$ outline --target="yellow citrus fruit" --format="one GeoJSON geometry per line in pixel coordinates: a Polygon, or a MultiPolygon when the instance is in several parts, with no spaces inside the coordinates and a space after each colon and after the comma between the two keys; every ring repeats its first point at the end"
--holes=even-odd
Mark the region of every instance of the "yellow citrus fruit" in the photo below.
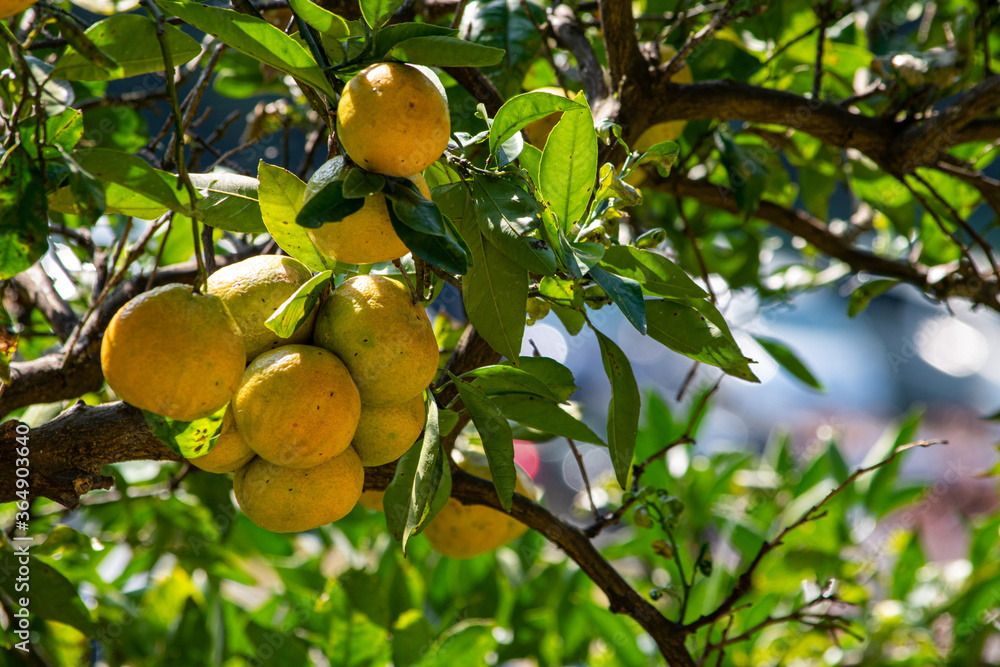
{"type": "Polygon", "coordinates": [[[112,390],[124,401],[139,408],[179,421],[192,421],[210,416],[227,404],[239,383],[245,363],[245,351],[239,329],[222,300],[212,295],[193,293],[190,285],[170,284],[146,292],[131,300],[115,314],[106,330],[101,347],[101,363],[104,376],[112,390]]]}
{"type": "Polygon", "coordinates": [[[317,466],[304,469],[296,469],[279,466],[257,457],[234,474],[234,491],[238,502],[245,515],[258,526],[272,532],[285,533],[309,530],[335,521],[347,515],[357,503],[361,495],[364,481],[364,470],[358,457],[352,448],[348,448],[339,454],[317,466]]]}
{"type": "MultiPolygon", "coordinates": [[[[654,145],[668,141],[675,141],[682,133],[687,121],[680,120],[678,121],[670,121],[656,124],[646,129],[637,140],[633,150],[640,153],[645,152],[654,145]]],[[[671,77],[671,81],[675,83],[688,84],[693,83],[693,73],[686,61],[682,68],[671,77]]],[[[668,45],[660,45],[660,61],[665,64],[677,54],[676,50],[668,45]]]]}
{"type": "MultiPolygon", "coordinates": [[[[364,205],[360,210],[336,223],[327,223],[317,229],[306,230],[320,253],[341,262],[352,264],[368,264],[393,260],[407,254],[409,250],[396,234],[390,220],[385,198],[380,192],[366,198],[364,205]]],[[[425,197],[430,199],[431,194],[423,175],[419,174],[407,177],[414,182],[425,197]]]]}
{"type": "Polygon", "coordinates": [[[0,19],[7,19],[32,6],[38,1],[36,0],[0,0],[0,19]]]}
{"type": "Polygon", "coordinates": [[[363,405],[360,418],[352,443],[364,466],[376,466],[395,461],[409,449],[423,430],[426,416],[424,399],[421,393],[412,398],[399,404],[379,406],[363,405]]]}
{"type": "Polygon", "coordinates": [[[213,473],[227,473],[232,472],[244,466],[256,455],[245,443],[236,426],[231,402],[225,411],[222,422],[220,434],[213,448],[206,454],[194,458],[186,459],[194,466],[202,470],[213,473]]]}
{"type": "MultiPolygon", "coordinates": [[[[526,532],[527,527],[504,512],[480,505],[465,505],[453,498],[449,498],[446,504],[423,531],[435,551],[450,558],[465,559],[488,553],[515,540],[526,532]]],[[[469,473],[487,480],[492,479],[485,456],[476,455],[458,463],[459,467],[469,473]]],[[[536,493],[530,478],[521,468],[517,467],[516,492],[535,500],[536,493]]]]}
{"type": "Polygon", "coordinates": [[[208,291],[223,300],[241,330],[246,348],[246,361],[251,361],[263,352],[287,344],[308,342],[311,336],[314,314],[288,338],[281,338],[265,326],[265,321],[300,287],[312,277],[310,270],[298,260],[285,256],[266,255],[253,257],[220,269],[208,278],[208,291]]]}
{"type": "Polygon", "coordinates": [[[369,405],[386,405],[400,403],[420,394],[432,381],[437,372],[439,356],[438,348],[431,324],[423,307],[412,302],[410,292],[402,283],[381,275],[360,275],[348,279],[332,292],[319,308],[314,333],[315,344],[328,349],[345,362],[360,393],[362,402],[369,405]]]}
{"type": "Polygon", "coordinates": [[[287,345],[262,354],[249,365],[232,401],[236,423],[248,446],[260,457],[278,465],[294,468],[306,468],[318,465],[344,451],[354,436],[360,413],[360,397],[347,368],[335,355],[321,348],[307,345],[287,345]]]}
{"type": "Polygon", "coordinates": [[[383,501],[384,491],[378,491],[371,490],[362,492],[359,502],[362,506],[374,511],[384,512],[383,501]]]}
{"type": "Polygon", "coordinates": [[[336,124],[338,139],[346,152],[356,164],[368,170],[391,176],[409,176],[421,172],[442,155],[447,146],[450,133],[450,119],[446,98],[439,87],[421,70],[403,63],[379,63],[362,70],[348,82],[338,103],[336,124]]]}
{"type": "MultiPolygon", "coordinates": [[[[556,112],[528,124],[523,130],[525,138],[528,142],[539,149],[543,148],[549,135],[562,116],[563,112],[556,112]]],[[[563,97],[568,97],[567,93],[562,88],[554,87],[544,87],[531,92],[544,92],[563,97]]]]}

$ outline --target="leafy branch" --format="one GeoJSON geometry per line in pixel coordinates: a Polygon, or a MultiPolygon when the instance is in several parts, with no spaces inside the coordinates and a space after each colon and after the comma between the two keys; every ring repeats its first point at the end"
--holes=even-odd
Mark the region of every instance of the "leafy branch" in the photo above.
{"type": "Polygon", "coordinates": [[[753,574],[765,556],[782,544],[784,539],[793,531],[805,524],[822,518],[827,515],[823,509],[829,502],[852,484],[861,476],[879,469],[893,462],[904,452],[914,448],[924,448],[940,444],[948,444],[943,440],[923,440],[901,446],[894,450],[889,456],[870,466],[857,469],[847,477],[844,481],[808,510],[797,520],[782,529],[776,537],[762,545],[755,557],[739,577],[731,593],[712,611],[685,625],[685,630],[690,632],[706,625],[714,623],[721,618],[733,613],[736,602],[749,592],[752,587],[753,574]]]}

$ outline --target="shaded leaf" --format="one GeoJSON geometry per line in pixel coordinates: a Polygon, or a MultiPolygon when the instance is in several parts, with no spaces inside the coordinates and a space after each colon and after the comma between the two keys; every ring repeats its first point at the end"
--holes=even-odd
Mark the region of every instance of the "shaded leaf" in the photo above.
{"type": "Polygon", "coordinates": [[[556,271],[556,260],[553,252],[544,241],[526,236],[531,231],[533,223],[537,220],[537,204],[522,188],[503,180],[482,178],[477,175],[472,184],[472,194],[475,205],[475,213],[480,229],[487,239],[509,258],[522,267],[533,273],[549,275],[556,271]]]}
{"type": "Polygon", "coordinates": [[[617,480],[622,489],[626,488],[637,437],[641,400],[637,384],[629,360],[618,346],[609,338],[595,329],[601,351],[605,372],[611,384],[612,394],[608,409],[607,442],[617,480]]]}
{"type": "Polygon", "coordinates": [[[545,383],[531,373],[511,365],[493,365],[479,368],[458,377],[470,379],[474,386],[480,389],[489,396],[495,396],[509,394],[530,394],[556,401],[560,400],[545,383]]]}
{"type": "Polygon", "coordinates": [[[470,322],[495,351],[512,361],[519,357],[524,330],[529,277],[526,270],[516,265],[484,238],[473,214],[462,217],[462,232],[470,248],[472,264],[463,280],[463,300],[470,322]]]}
{"type": "Polygon", "coordinates": [[[742,354],[722,316],[709,302],[693,300],[685,302],[658,299],[645,302],[649,336],[671,349],[692,359],[718,367],[733,376],[752,382],[760,382],[749,368],[749,360],[742,354]]]}
{"type": "Polygon", "coordinates": [[[48,249],[48,206],[43,175],[22,147],[17,146],[0,157],[0,279],[7,279],[27,269],[39,259],[48,249]]]}
{"type": "Polygon", "coordinates": [[[472,385],[457,378],[449,372],[449,376],[455,384],[461,398],[480,436],[488,460],[491,477],[502,506],[508,513],[512,505],[512,498],[516,483],[516,472],[514,464],[513,436],[507,420],[497,405],[484,393],[472,385]]]}
{"type": "Polygon", "coordinates": [[[450,470],[440,443],[439,416],[436,402],[432,396],[426,399],[427,415],[423,438],[420,447],[413,446],[399,459],[393,479],[385,490],[383,503],[388,531],[397,539],[401,541],[404,555],[409,538],[424,527],[440,509],[450,494],[451,483],[450,470]]]}
{"type": "MultiPolygon", "coordinates": [[[[519,368],[531,374],[546,384],[548,388],[557,398],[560,402],[567,401],[577,390],[573,373],[570,369],[552,358],[541,356],[521,356],[516,363],[519,368]]],[[[512,365],[516,362],[502,360],[501,365],[512,365]]]]}
{"type": "Polygon", "coordinates": [[[589,274],[594,280],[610,297],[633,326],[641,333],[645,335],[647,329],[644,300],[640,284],[634,280],[622,277],[606,272],[595,266],[590,269],[589,274]]]}

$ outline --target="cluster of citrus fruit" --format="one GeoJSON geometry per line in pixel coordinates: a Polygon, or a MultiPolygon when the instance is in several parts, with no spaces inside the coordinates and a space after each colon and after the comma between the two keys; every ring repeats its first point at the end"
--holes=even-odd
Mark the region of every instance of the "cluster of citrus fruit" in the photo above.
{"type": "Polygon", "coordinates": [[[396,460],[413,444],[423,429],[425,413],[423,392],[437,373],[439,353],[432,327],[422,306],[414,304],[407,287],[389,277],[363,274],[343,281],[289,337],[283,339],[265,326],[266,319],[312,276],[305,266],[290,257],[260,256],[225,267],[209,277],[207,293],[194,293],[189,285],[169,285],[147,292],[129,302],[111,321],[102,344],[102,366],[109,385],[125,402],[174,420],[192,421],[213,415],[227,405],[217,443],[205,455],[190,459],[194,466],[216,473],[234,472],[235,495],[246,515],[260,526],[279,533],[306,530],[340,519],[355,506],[363,490],[364,468],[396,460]]]}
{"type": "MultiPolygon", "coordinates": [[[[224,267],[209,277],[204,293],[180,284],[167,285],[139,295],[114,315],[102,342],[102,368],[110,389],[129,404],[177,421],[196,421],[225,410],[216,443],[208,452],[189,461],[209,473],[233,473],[234,493],[243,511],[255,524],[277,533],[308,530],[343,518],[362,498],[364,468],[397,460],[420,436],[426,418],[424,392],[438,372],[439,350],[429,318],[403,283],[383,275],[358,275],[341,282],[287,338],[274,333],[264,322],[313,276],[306,266],[289,256],[258,256],[224,267]]],[[[417,68],[391,62],[366,68],[347,84],[338,108],[338,137],[353,161],[377,173],[411,178],[430,197],[420,172],[444,152],[450,131],[447,103],[441,85],[417,68]]],[[[399,258],[408,251],[392,229],[383,195],[375,194],[352,216],[310,232],[319,250],[335,260],[355,264],[370,264],[399,258]]],[[[426,531],[432,543],[444,554],[467,558],[494,549],[522,534],[525,528],[504,514],[484,507],[464,507],[452,499],[426,531]]],[[[469,471],[489,479],[488,466],[472,465],[469,471]]],[[[381,494],[373,494],[364,504],[381,509],[381,494]]],[[[522,474],[517,490],[527,494],[530,481],[522,474]]]]}

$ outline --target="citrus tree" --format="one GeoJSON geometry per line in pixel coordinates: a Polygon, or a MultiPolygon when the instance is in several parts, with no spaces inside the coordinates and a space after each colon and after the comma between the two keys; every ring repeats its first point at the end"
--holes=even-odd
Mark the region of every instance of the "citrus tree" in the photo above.
{"type": "MultiPolygon", "coordinates": [[[[69,2],[0,2],[0,278],[4,280],[0,449],[0,614],[6,665],[472,665],[524,660],[541,665],[975,664],[996,658],[995,611],[1000,605],[996,515],[970,519],[968,553],[961,572],[927,561],[912,510],[941,496],[938,486],[898,477],[902,458],[922,456],[919,410],[900,416],[860,463],[846,461],[835,437],[803,446],[778,429],[762,451],[703,454],[697,439],[720,383],[758,382],[724,314],[735,293],[753,294],[760,309],[812,290],[850,287],[849,316],[901,284],[940,304],[999,311],[1000,272],[990,243],[1000,210],[1000,183],[990,168],[1000,139],[997,5],[973,0],[922,2],[608,0],[545,4],[530,0],[342,0],[208,3],[167,0],[73,0],[69,2]],[[574,451],[587,489],[577,511],[552,504],[514,463],[514,438],[574,451]],[[622,317],[641,335],[691,360],[692,370],[676,401],[640,391],[630,356],[612,333],[622,317]],[[527,345],[526,325],[544,319],[561,328],[606,376],[609,404],[580,404],[571,368],[527,345]],[[577,442],[606,449],[613,474],[590,479],[577,442]]],[[[785,343],[759,337],[761,349],[807,386],[821,385],[785,343]]]]}

